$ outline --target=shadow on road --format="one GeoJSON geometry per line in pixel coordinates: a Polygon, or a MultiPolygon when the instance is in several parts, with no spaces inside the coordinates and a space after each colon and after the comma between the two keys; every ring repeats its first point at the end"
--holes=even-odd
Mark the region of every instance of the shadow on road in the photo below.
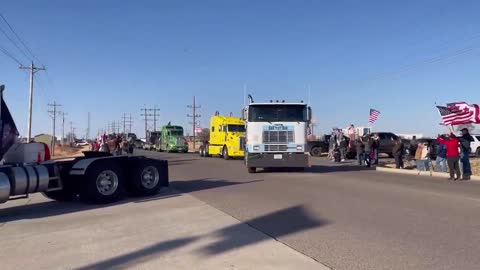
{"type": "Polygon", "coordinates": [[[204,190],[212,189],[230,186],[248,184],[265,181],[263,180],[254,180],[241,182],[237,182],[229,181],[221,179],[216,180],[213,178],[203,178],[205,179],[189,180],[179,180],[170,182],[170,185],[174,188],[182,192],[188,193],[193,192],[204,190]]]}
{"type": "Polygon", "coordinates": [[[214,232],[213,234],[182,238],[159,243],[130,253],[128,253],[75,269],[78,270],[113,269],[121,269],[134,268],[138,265],[156,259],[164,253],[186,246],[202,238],[219,239],[205,246],[192,251],[194,253],[199,256],[213,256],[265,241],[269,240],[271,236],[276,239],[288,235],[317,228],[331,223],[326,220],[320,220],[311,216],[303,206],[299,205],[271,213],[246,221],[243,223],[229,226],[214,232]],[[256,229],[257,231],[251,231],[250,228],[256,229]]]}
{"type": "Polygon", "coordinates": [[[170,189],[166,188],[157,195],[146,197],[136,197],[127,199],[113,204],[93,205],[86,204],[78,201],[66,202],[48,201],[44,202],[11,207],[0,209],[0,223],[12,222],[18,220],[42,218],[78,212],[101,208],[109,207],[129,203],[140,203],[180,196],[182,195],[170,189]]]}

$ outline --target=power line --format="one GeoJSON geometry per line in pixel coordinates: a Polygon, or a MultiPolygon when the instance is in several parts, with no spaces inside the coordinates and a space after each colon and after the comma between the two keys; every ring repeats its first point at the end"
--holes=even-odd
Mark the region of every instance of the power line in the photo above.
{"type": "Polygon", "coordinates": [[[19,36],[10,24],[3,15],[3,14],[0,13],[0,16],[9,28],[11,31],[20,42],[27,51],[32,57],[33,58],[42,65],[41,61],[35,56],[27,45],[25,41],[19,36]]]}
{"type": "Polygon", "coordinates": [[[0,32],[2,32],[5,36],[25,57],[29,60],[31,60],[31,58],[18,46],[17,42],[16,42],[12,39],[10,37],[3,29],[0,25],[0,32]]]}
{"type": "Polygon", "coordinates": [[[0,49],[6,56],[10,58],[14,61],[19,65],[21,66],[23,64],[9,52],[4,48],[2,47],[0,47],[0,49]]]}

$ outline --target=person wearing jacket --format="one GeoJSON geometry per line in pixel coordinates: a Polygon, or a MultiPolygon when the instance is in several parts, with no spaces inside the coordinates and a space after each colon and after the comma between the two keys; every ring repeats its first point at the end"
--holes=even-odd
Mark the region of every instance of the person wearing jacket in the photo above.
{"type": "Polygon", "coordinates": [[[365,150],[365,145],[360,138],[358,138],[355,143],[357,156],[357,160],[359,165],[362,165],[365,159],[364,160],[365,150]]]}
{"type": "MultiPolygon", "coordinates": [[[[436,150],[437,150],[436,155],[436,171],[439,172],[445,172],[445,174],[448,170],[447,163],[447,149],[446,145],[440,144],[439,144],[436,150]]],[[[443,134],[439,137],[445,138],[443,134]]]]}
{"type": "Polygon", "coordinates": [[[398,169],[402,169],[404,168],[403,157],[403,151],[404,147],[403,143],[400,138],[399,138],[395,140],[395,143],[392,150],[392,155],[394,156],[395,160],[396,168],[398,169]]]}
{"type": "Polygon", "coordinates": [[[447,161],[449,169],[450,175],[449,181],[450,180],[459,180],[461,176],[461,174],[459,164],[460,155],[459,148],[459,141],[452,132],[449,138],[448,137],[446,138],[438,137],[437,140],[440,144],[445,145],[447,148],[447,161]]]}
{"type": "Polygon", "coordinates": [[[364,159],[367,167],[370,167],[371,165],[371,157],[373,149],[372,147],[374,143],[373,140],[373,138],[369,137],[368,137],[366,142],[365,145],[364,159]]]}
{"type": "Polygon", "coordinates": [[[470,142],[474,141],[473,137],[469,134],[468,128],[464,128],[460,131],[462,132],[462,136],[458,138],[460,142],[461,154],[461,159],[463,176],[462,179],[465,180],[470,180],[470,177],[472,173],[471,168],[469,157],[471,150],[470,142]]]}

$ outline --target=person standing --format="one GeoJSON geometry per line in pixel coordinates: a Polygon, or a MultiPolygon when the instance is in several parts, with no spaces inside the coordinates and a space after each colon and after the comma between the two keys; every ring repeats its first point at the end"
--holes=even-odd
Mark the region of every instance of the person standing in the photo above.
{"type": "Polygon", "coordinates": [[[400,138],[397,138],[395,141],[392,151],[392,153],[395,159],[396,168],[398,169],[402,169],[404,168],[403,157],[403,151],[404,147],[403,143],[400,138]]]}
{"type": "Polygon", "coordinates": [[[373,143],[374,145],[373,138],[369,137],[368,137],[366,142],[365,145],[364,160],[366,164],[367,167],[370,167],[371,165],[371,158],[373,149],[372,148],[373,143]]]}
{"type": "Polygon", "coordinates": [[[461,154],[461,159],[463,176],[462,179],[465,180],[470,180],[471,174],[472,174],[470,161],[469,156],[471,152],[471,147],[470,145],[472,141],[474,141],[473,137],[469,134],[468,128],[464,128],[460,131],[462,132],[462,136],[458,138],[460,142],[461,154]]]}
{"type": "Polygon", "coordinates": [[[355,145],[356,145],[357,160],[359,165],[362,165],[364,162],[365,146],[361,139],[359,137],[356,141],[355,145]]]}
{"type": "MultiPolygon", "coordinates": [[[[437,147],[436,160],[436,171],[439,172],[445,172],[445,174],[448,170],[447,165],[447,146],[443,144],[439,144],[437,147]]],[[[442,134],[440,137],[444,138],[444,136],[442,134]]]]}
{"type": "Polygon", "coordinates": [[[345,162],[346,158],[346,156],[348,144],[347,140],[344,135],[340,133],[338,136],[337,142],[339,146],[339,149],[341,157],[341,162],[345,162]]]}
{"type": "Polygon", "coordinates": [[[379,159],[379,155],[378,157],[380,145],[380,138],[378,134],[375,134],[373,138],[374,144],[373,143],[374,160],[374,164],[377,165],[378,165],[379,159]]]}
{"type": "Polygon", "coordinates": [[[449,137],[446,138],[438,137],[437,140],[440,144],[445,145],[447,148],[447,161],[449,169],[450,175],[449,181],[450,180],[459,180],[461,176],[460,168],[459,163],[460,156],[459,147],[459,141],[452,132],[449,137]]]}
{"type": "Polygon", "coordinates": [[[336,135],[335,128],[334,130],[331,134],[329,141],[329,149],[328,158],[332,160],[334,160],[334,158],[333,153],[336,147],[336,135]]]}

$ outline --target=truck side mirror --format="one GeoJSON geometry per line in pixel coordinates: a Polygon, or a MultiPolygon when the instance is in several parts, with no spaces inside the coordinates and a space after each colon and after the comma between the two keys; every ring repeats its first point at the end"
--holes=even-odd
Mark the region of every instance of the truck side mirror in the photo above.
{"type": "Polygon", "coordinates": [[[248,118],[248,110],[249,109],[246,108],[242,109],[242,113],[241,114],[244,121],[245,119],[245,122],[248,118]]]}
{"type": "Polygon", "coordinates": [[[309,107],[307,108],[307,112],[308,116],[307,114],[308,119],[306,120],[311,121],[312,119],[312,111],[311,107],[309,107]]]}

